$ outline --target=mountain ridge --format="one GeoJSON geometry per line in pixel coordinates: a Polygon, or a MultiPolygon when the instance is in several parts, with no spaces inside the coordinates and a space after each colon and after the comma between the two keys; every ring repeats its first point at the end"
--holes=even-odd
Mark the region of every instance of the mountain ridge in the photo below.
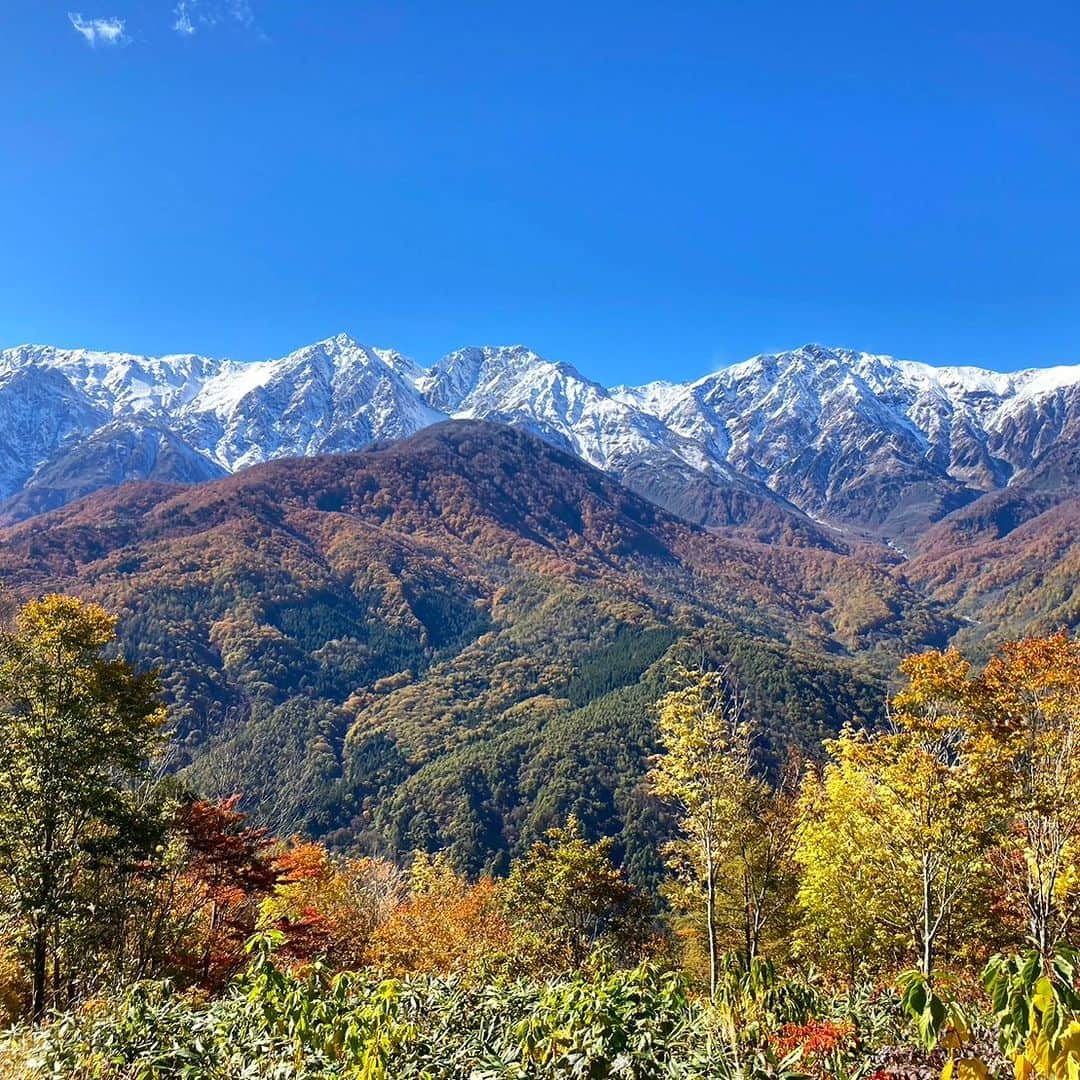
{"type": "MultiPolygon", "coordinates": [[[[449,353],[427,369],[394,350],[363,345],[345,333],[274,359],[247,363],[181,353],[159,358],[32,345],[0,350],[0,427],[25,434],[0,448],[0,520],[11,522],[65,497],[50,478],[72,467],[71,449],[103,429],[150,423],[169,432],[185,465],[176,479],[189,479],[199,460],[229,472],[278,457],[356,450],[376,441],[403,438],[449,417],[488,420],[522,427],[617,477],[629,488],[693,521],[713,527],[752,526],[765,535],[813,527],[810,519],[909,548],[928,525],[991,491],[1007,488],[1057,446],[1080,444],[1080,365],[1002,373],[971,367],[938,367],[892,357],[816,345],[756,356],[686,383],[657,381],[638,387],[604,387],[564,361],[548,360],[522,345],[469,347],[449,353]]],[[[69,485],[78,493],[110,471],[95,460],[85,481],[69,485]]]]}

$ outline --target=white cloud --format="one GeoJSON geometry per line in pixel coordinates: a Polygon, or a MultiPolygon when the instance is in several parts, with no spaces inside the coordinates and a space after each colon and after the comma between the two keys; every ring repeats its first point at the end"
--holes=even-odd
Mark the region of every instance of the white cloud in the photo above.
{"type": "Polygon", "coordinates": [[[192,19],[192,13],[189,6],[188,0],[180,0],[173,12],[175,20],[171,28],[181,34],[188,36],[193,35],[196,31],[196,26],[192,19]]]}
{"type": "Polygon", "coordinates": [[[80,13],[69,12],[68,17],[74,29],[93,47],[100,45],[126,45],[130,40],[125,31],[125,19],[117,17],[86,18],[80,13]]]}
{"type": "Polygon", "coordinates": [[[177,0],[173,13],[172,29],[183,36],[191,36],[201,29],[210,29],[226,23],[234,23],[245,29],[257,30],[254,10],[249,0],[177,0]]]}

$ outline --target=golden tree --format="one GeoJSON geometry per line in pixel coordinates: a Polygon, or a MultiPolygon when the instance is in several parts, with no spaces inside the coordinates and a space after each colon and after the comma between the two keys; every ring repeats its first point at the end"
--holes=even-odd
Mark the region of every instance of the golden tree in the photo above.
{"type": "Polygon", "coordinates": [[[797,899],[802,916],[795,935],[795,952],[854,983],[865,969],[896,966],[911,936],[906,917],[906,897],[898,905],[880,882],[893,882],[888,872],[888,845],[881,842],[879,795],[852,735],[830,744],[831,760],[824,770],[810,769],[803,780],[796,815],[797,827],[795,856],[800,868],[797,899]]]}
{"type": "Polygon", "coordinates": [[[1044,957],[1051,957],[1057,944],[1074,932],[1080,910],[1080,643],[1062,632],[1049,637],[1005,644],[970,689],[973,703],[998,738],[996,768],[1011,811],[1011,825],[1002,838],[996,860],[1013,910],[1044,957]]]}
{"type": "Polygon", "coordinates": [[[414,859],[410,874],[410,893],[372,933],[370,959],[380,971],[397,976],[413,973],[474,975],[501,964],[511,949],[511,930],[503,913],[499,886],[487,876],[474,883],[457,874],[443,852],[432,856],[418,852],[414,859]]]}
{"type": "Polygon", "coordinates": [[[753,729],[746,716],[745,701],[725,671],[681,671],[685,685],[667,694],[658,704],[659,732],[662,751],[655,759],[649,775],[653,792],[670,803],[677,814],[680,836],[666,846],[665,853],[680,883],[683,906],[689,908],[700,902],[707,944],[710,994],[715,997],[722,937],[737,940],[748,965],[758,953],[764,935],[784,907],[785,887],[790,881],[793,820],[790,783],[774,789],[755,771],[752,751],[753,729]]]}
{"type": "Polygon", "coordinates": [[[136,674],[126,662],[107,654],[115,639],[115,620],[97,605],[52,594],[24,606],[17,614],[14,630],[0,634],[0,896],[23,925],[30,958],[33,1015],[39,1017],[47,1006],[50,987],[54,1000],[74,979],[72,938],[102,918],[95,911],[104,898],[86,885],[106,866],[116,870],[144,854],[148,839],[133,791],[135,781],[143,778],[165,714],[157,701],[158,683],[154,674],[136,674]]]}
{"type": "Polygon", "coordinates": [[[850,954],[874,940],[879,946],[905,940],[924,976],[930,978],[944,941],[952,952],[971,937],[975,896],[985,896],[988,885],[987,855],[1002,826],[1005,811],[991,765],[995,757],[993,740],[971,707],[969,664],[954,650],[910,656],[900,665],[908,683],[891,702],[892,729],[872,734],[848,731],[826,744],[830,757],[821,779],[803,789],[806,818],[800,827],[797,858],[804,871],[799,898],[806,920],[800,939],[804,949],[816,938],[850,954]],[[838,910],[844,910],[843,923],[835,927],[838,910]]]}

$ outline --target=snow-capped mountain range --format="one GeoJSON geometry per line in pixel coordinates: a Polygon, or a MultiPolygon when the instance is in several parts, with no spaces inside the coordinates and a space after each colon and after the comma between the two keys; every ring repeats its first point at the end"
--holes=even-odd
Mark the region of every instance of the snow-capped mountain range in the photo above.
{"type": "Polygon", "coordinates": [[[447,418],[483,419],[526,427],[685,517],[710,525],[794,521],[803,513],[839,527],[852,526],[901,540],[952,509],[1017,479],[1060,442],[1080,441],[1080,365],[1002,374],[974,368],[942,367],[817,345],[752,358],[693,382],[605,388],[567,364],[544,359],[523,346],[468,348],[450,353],[427,370],[394,350],[371,348],[341,334],[274,360],[246,363],[183,354],[156,358],[29,345],[0,351],[0,516],[9,522],[52,508],[98,488],[133,478],[189,482],[216,477],[271,458],[359,449],[374,441],[401,438],[447,418]]]}

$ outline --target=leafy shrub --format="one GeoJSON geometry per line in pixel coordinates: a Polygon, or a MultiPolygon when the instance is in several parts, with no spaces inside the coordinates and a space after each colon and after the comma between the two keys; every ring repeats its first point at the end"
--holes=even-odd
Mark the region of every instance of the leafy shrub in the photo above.
{"type": "Polygon", "coordinates": [[[547,982],[517,980],[481,985],[456,978],[421,976],[381,981],[371,973],[331,973],[314,964],[302,976],[277,967],[272,952],[284,941],[279,933],[266,933],[250,942],[251,966],[223,995],[205,1002],[164,982],[137,983],[115,999],[89,1002],[80,1011],[62,1014],[42,1028],[14,1030],[0,1049],[0,1076],[78,1080],[287,1080],[346,1077],[362,1080],[535,1080],[548,1077],[578,1077],[599,1080],[755,1080],[816,1076],[857,1076],[842,1053],[853,1043],[853,1023],[820,1024],[820,1032],[836,1031],[837,1037],[823,1055],[823,1039],[795,1039],[792,1026],[774,1047],[766,1037],[740,1047],[729,1042],[720,1011],[690,997],[684,976],[646,964],[631,969],[547,982]],[[824,1062],[839,1063],[843,1071],[824,1073],[824,1062]]]}

